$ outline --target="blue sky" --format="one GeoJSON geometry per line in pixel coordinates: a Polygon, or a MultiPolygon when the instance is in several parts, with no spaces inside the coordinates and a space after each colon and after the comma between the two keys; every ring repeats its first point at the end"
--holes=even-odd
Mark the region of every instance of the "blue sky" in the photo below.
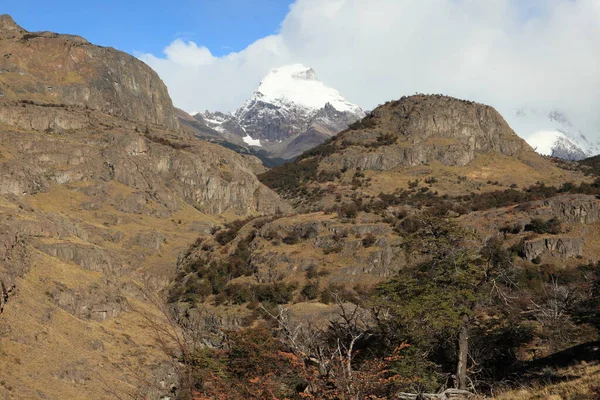
{"type": "Polygon", "coordinates": [[[348,100],[366,109],[371,109],[386,101],[417,92],[447,94],[493,105],[509,118],[517,107],[528,106],[543,110],[557,109],[593,128],[595,137],[600,138],[600,118],[596,109],[600,101],[600,0],[170,0],[98,0],[85,2],[72,0],[0,0],[0,13],[10,13],[17,22],[30,31],[44,30],[81,35],[96,44],[114,47],[137,56],[157,71],[167,86],[175,105],[187,111],[206,110],[235,111],[249,97],[269,70],[289,63],[301,63],[313,68],[322,82],[336,89],[348,100]]]}
{"type": "Polygon", "coordinates": [[[206,46],[217,56],[234,51],[240,51],[259,38],[276,33],[288,10],[291,0],[179,0],[175,1],[153,0],[100,0],[83,2],[79,0],[3,0],[0,6],[0,14],[8,13],[24,28],[31,31],[47,30],[56,32],[78,34],[96,44],[114,47],[130,53],[139,52],[160,54],[164,48],[176,38],[191,40],[206,46]]]}

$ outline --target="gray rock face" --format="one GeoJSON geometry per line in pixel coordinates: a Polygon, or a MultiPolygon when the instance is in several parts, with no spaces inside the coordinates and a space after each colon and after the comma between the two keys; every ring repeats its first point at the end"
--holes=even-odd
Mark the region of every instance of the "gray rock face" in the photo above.
{"type": "Polygon", "coordinates": [[[126,269],[122,260],[116,255],[107,250],[91,246],[72,243],[60,243],[58,244],[38,244],[36,247],[45,253],[61,260],[74,263],[85,269],[98,272],[102,272],[106,275],[111,276],[117,276],[123,273],[126,269]]]}
{"type": "Polygon", "coordinates": [[[401,166],[412,166],[437,161],[448,166],[464,166],[473,160],[477,154],[492,152],[513,156],[532,150],[526,143],[515,134],[498,112],[491,107],[480,104],[444,96],[428,95],[416,95],[386,104],[375,109],[367,119],[357,129],[344,132],[337,136],[333,143],[339,149],[321,161],[321,167],[335,169],[346,168],[350,169],[359,168],[369,170],[387,170],[401,166]]]}
{"type": "MultiPolygon", "coordinates": [[[[46,191],[52,183],[66,184],[89,180],[116,181],[137,190],[133,194],[122,198],[122,203],[116,205],[119,209],[130,213],[166,216],[179,208],[177,196],[203,212],[214,214],[228,211],[241,215],[256,211],[262,213],[285,211],[289,209],[272,191],[260,184],[246,162],[241,156],[219,146],[194,140],[185,151],[154,142],[143,136],[132,131],[117,129],[92,138],[82,133],[71,132],[67,138],[42,135],[21,135],[15,132],[0,132],[3,143],[12,145],[16,156],[9,160],[2,160],[0,194],[24,195],[46,191]],[[161,206],[152,208],[147,206],[152,202],[158,202],[161,206]]],[[[86,204],[87,208],[97,208],[100,204],[86,204]]]]}
{"type": "Polygon", "coordinates": [[[563,195],[540,201],[528,203],[528,207],[535,209],[535,214],[546,217],[556,216],[563,221],[568,222],[587,224],[593,224],[600,221],[600,200],[594,196],[588,195],[563,195]]]}
{"type": "Polygon", "coordinates": [[[291,159],[314,147],[347,128],[352,124],[366,115],[359,107],[348,102],[336,91],[323,85],[317,78],[314,70],[300,65],[292,65],[273,70],[263,80],[250,99],[232,115],[219,112],[199,114],[195,116],[197,121],[218,132],[223,140],[240,146],[263,150],[272,158],[291,159]],[[247,144],[242,138],[249,137],[256,141],[260,141],[260,146],[247,144]]]}
{"type": "Polygon", "coordinates": [[[57,288],[46,295],[60,308],[79,318],[86,320],[93,320],[99,322],[103,322],[110,318],[118,317],[123,312],[129,309],[126,299],[118,288],[113,286],[103,287],[97,285],[93,285],[84,289],[75,290],[67,287],[61,284],[56,284],[57,288]]]}
{"type": "Polygon", "coordinates": [[[569,258],[581,256],[583,255],[584,243],[583,239],[579,238],[561,237],[553,237],[549,238],[543,238],[524,242],[523,252],[524,258],[530,261],[539,256],[547,254],[559,258],[569,258]]]}
{"type": "MultiPolygon", "coordinates": [[[[10,16],[0,16],[0,52],[6,56],[0,58],[0,92],[4,100],[21,101],[31,101],[42,104],[67,105],[93,109],[131,120],[161,125],[171,129],[178,129],[178,121],[166,87],[155,72],[141,61],[127,54],[111,48],[105,48],[93,45],[82,38],[72,35],[62,35],[46,32],[30,33],[16,25],[10,16]]],[[[16,119],[15,113],[11,115],[0,114],[0,121],[4,122],[16,119]]],[[[23,117],[32,117],[20,115],[19,126],[26,124],[23,117]]],[[[36,128],[40,125],[40,121],[30,123],[36,128]]],[[[53,121],[60,126],[60,121],[53,121]]]]}
{"type": "Polygon", "coordinates": [[[308,150],[317,146],[358,120],[365,114],[358,114],[346,111],[342,112],[337,110],[329,104],[318,110],[307,110],[303,108],[296,108],[292,105],[284,107],[256,100],[246,105],[243,112],[239,111],[234,115],[217,112],[213,113],[208,112],[194,116],[197,122],[217,132],[221,139],[239,146],[248,147],[242,138],[249,136],[255,140],[260,140],[261,147],[255,146],[254,150],[263,150],[273,158],[291,159],[308,150]]]}

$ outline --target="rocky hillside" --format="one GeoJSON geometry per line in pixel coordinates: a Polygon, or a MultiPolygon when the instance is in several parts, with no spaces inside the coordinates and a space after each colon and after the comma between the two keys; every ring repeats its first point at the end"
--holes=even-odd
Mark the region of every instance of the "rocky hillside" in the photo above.
{"type": "Polygon", "coordinates": [[[528,187],[538,182],[557,184],[575,179],[570,172],[556,167],[533,151],[524,140],[518,137],[497,111],[488,106],[444,96],[417,95],[384,104],[373,111],[365,118],[321,145],[301,155],[295,162],[278,167],[260,176],[261,180],[284,196],[309,208],[333,206],[339,198],[357,195],[376,198],[380,193],[394,193],[405,189],[416,190],[425,185],[431,193],[455,196],[496,190],[500,187],[528,187]]]}
{"type": "Polygon", "coordinates": [[[291,159],[323,142],[363,117],[365,113],[357,106],[347,101],[334,89],[328,87],[319,81],[314,70],[302,65],[288,65],[273,70],[263,79],[255,92],[234,114],[215,112],[199,113],[193,116],[199,123],[218,132],[225,141],[241,146],[251,148],[255,151],[263,150],[272,158],[291,159]]]}
{"type": "MultiPolygon", "coordinates": [[[[493,237],[507,227],[519,225],[520,229],[510,237],[510,246],[523,243],[519,256],[526,263],[541,257],[559,262],[595,259],[597,238],[584,227],[597,225],[598,200],[592,194],[598,193],[598,185],[580,172],[564,170],[538,155],[514,133],[499,113],[489,106],[448,97],[418,95],[387,103],[324,144],[303,154],[297,161],[277,167],[261,175],[261,180],[295,203],[297,215],[245,221],[229,226],[197,244],[179,264],[180,271],[172,295],[174,300],[185,298],[186,302],[205,301],[211,294],[219,294],[216,302],[234,307],[272,292],[285,294],[276,301],[302,303],[291,307],[306,315],[332,312],[323,305],[331,292],[343,291],[348,298],[357,298],[365,288],[389,278],[415,261],[402,249],[419,219],[428,216],[455,219],[485,237],[493,237]],[[536,219],[547,221],[554,217],[574,227],[547,235],[533,236],[522,228],[536,219]],[[221,268],[228,278],[216,276],[221,268]]],[[[240,316],[248,313],[236,308],[240,316]]]]}
{"type": "MultiPolygon", "coordinates": [[[[161,125],[172,130],[178,129],[178,123],[168,91],[156,73],[150,68],[132,56],[116,50],[97,46],[78,36],[58,34],[49,32],[28,32],[19,26],[7,15],[1,15],[0,20],[0,52],[4,55],[0,61],[0,98],[4,101],[14,102],[25,101],[48,106],[59,106],[63,105],[96,110],[125,119],[161,125]]],[[[48,121],[48,128],[68,128],[67,117],[62,116],[52,121],[48,121]]],[[[0,121],[11,121],[19,118],[16,111],[5,112],[0,117],[0,121]]]]}
{"type": "MultiPolygon", "coordinates": [[[[509,373],[524,363],[594,338],[593,319],[577,310],[594,310],[598,284],[592,285],[600,251],[600,179],[537,155],[491,107],[448,97],[417,95],[389,102],[297,160],[266,172],[252,154],[241,155],[195,136],[222,140],[226,131],[251,147],[254,142],[282,156],[335,133],[359,110],[319,83],[311,70],[292,68],[292,78],[320,93],[319,104],[284,85],[274,73],[229,125],[223,113],[192,117],[174,109],[163,84],[146,65],[118,51],[95,46],[76,36],[26,32],[7,16],[1,16],[0,31],[0,183],[0,397],[12,399],[52,398],[87,399],[144,398],[402,398],[402,391],[440,391],[453,380],[464,351],[455,338],[471,339],[466,371],[480,393],[491,393],[497,382],[512,382],[509,373]]],[[[583,170],[593,175],[597,168],[593,162],[583,170]]]]}
{"type": "Polygon", "coordinates": [[[4,55],[0,61],[0,349],[0,397],[24,399],[38,398],[109,399],[132,395],[145,398],[165,398],[177,384],[174,367],[157,344],[157,330],[169,325],[155,296],[170,281],[178,255],[201,235],[206,235],[229,220],[252,215],[284,213],[291,209],[275,193],[260,183],[255,176],[256,161],[219,146],[199,140],[181,130],[165,86],[151,69],[133,57],[113,49],[100,48],[76,36],[26,32],[5,15],[0,18],[0,47],[4,55]]]}
{"type": "MultiPolygon", "coordinates": [[[[405,393],[424,390],[438,393],[456,371],[458,320],[457,307],[467,307],[473,369],[467,373],[484,381],[478,390],[485,392],[508,380],[518,387],[538,379],[522,372],[543,357],[598,337],[591,323],[578,320],[577,309],[590,300],[590,279],[598,275],[600,243],[600,181],[536,155],[492,107],[440,96],[415,96],[381,106],[360,123],[291,163],[272,169],[260,178],[296,203],[296,214],[235,221],[197,241],[178,262],[176,278],[169,291],[169,304],[183,327],[198,338],[223,375],[218,379],[201,368],[191,370],[202,395],[217,397],[221,393],[242,398],[247,391],[268,389],[277,394],[300,399],[308,393],[316,398],[334,393],[333,398],[366,398],[366,393],[376,393],[377,398],[417,398],[405,393]],[[255,388],[254,372],[246,372],[240,383],[231,362],[253,350],[255,368],[274,377],[255,388]],[[262,333],[284,346],[257,351],[251,335],[262,333]],[[286,359],[302,361],[280,375],[281,366],[267,366],[282,350],[286,359]],[[376,372],[379,364],[391,360],[400,372],[376,372]],[[403,342],[412,346],[399,358],[393,358],[403,342]]],[[[595,393],[594,387],[586,386],[581,393],[595,393]]]]}
{"type": "Polygon", "coordinates": [[[366,118],[349,130],[336,137],[330,144],[340,150],[324,158],[321,162],[323,166],[343,167],[355,169],[384,171],[399,167],[413,166],[437,161],[446,166],[464,166],[473,161],[478,154],[493,153],[510,156],[518,156],[522,153],[531,151],[530,147],[514,133],[499,113],[489,106],[442,96],[432,96],[418,95],[388,103],[376,109],[366,118]],[[361,148],[374,148],[367,154],[361,154],[361,148]]]}

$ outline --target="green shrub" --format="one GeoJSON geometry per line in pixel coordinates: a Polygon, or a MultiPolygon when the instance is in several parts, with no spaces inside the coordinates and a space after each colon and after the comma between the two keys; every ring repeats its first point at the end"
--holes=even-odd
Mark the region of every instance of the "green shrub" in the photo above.
{"type": "Polygon", "coordinates": [[[355,219],[358,214],[358,206],[354,203],[345,203],[339,208],[338,212],[338,216],[343,219],[355,219]]]}
{"type": "Polygon", "coordinates": [[[352,130],[359,130],[373,128],[377,126],[377,123],[375,119],[372,115],[369,115],[361,120],[354,123],[348,127],[352,130]]]}
{"type": "Polygon", "coordinates": [[[318,275],[318,270],[316,266],[315,265],[311,265],[306,269],[305,273],[305,277],[310,280],[316,278],[318,275]]]}
{"type": "Polygon", "coordinates": [[[302,289],[301,292],[302,296],[308,300],[312,300],[316,299],[318,295],[319,283],[317,280],[311,280],[313,281],[309,281],[302,289]]]}
{"type": "Polygon", "coordinates": [[[376,236],[371,233],[369,233],[362,239],[362,243],[364,247],[370,247],[375,243],[377,239],[376,236]]]}
{"type": "Polygon", "coordinates": [[[545,233],[553,234],[557,234],[561,233],[561,222],[556,218],[554,217],[550,219],[545,221],[538,218],[532,219],[530,223],[525,226],[524,230],[530,232],[534,232],[540,234],[547,234],[545,233]]]}
{"type": "Polygon", "coordinates": [[[254,217],[249,217],[251,218],[237,220],[230,222],[226,224],[224,229],[215,231],[215,239],[219,244],[224,245],[231,242],[235,239],[239,232],[243,227],[254,219],[254,217]]]}
{"type": "Polygon", "coordinates": [[[294,232],[292,232],[287,236],[282,239],[282,242],[288,245],[292,245],[296,244],[300,242],[300,237],[298,233],[294,232]]]}

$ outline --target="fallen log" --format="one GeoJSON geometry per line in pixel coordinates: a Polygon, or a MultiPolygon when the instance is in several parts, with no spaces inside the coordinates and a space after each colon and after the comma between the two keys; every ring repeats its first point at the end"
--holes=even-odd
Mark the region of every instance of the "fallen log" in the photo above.
{"type": "Polygon", "coordinates": [[[443,392],[436,394],[429,394],[425,393],[421,394],[399,393],[397,397],[400,400],[464,400],[474,398],[475,395],[469,391],[456,389],[448,389],[443,392]]]}

